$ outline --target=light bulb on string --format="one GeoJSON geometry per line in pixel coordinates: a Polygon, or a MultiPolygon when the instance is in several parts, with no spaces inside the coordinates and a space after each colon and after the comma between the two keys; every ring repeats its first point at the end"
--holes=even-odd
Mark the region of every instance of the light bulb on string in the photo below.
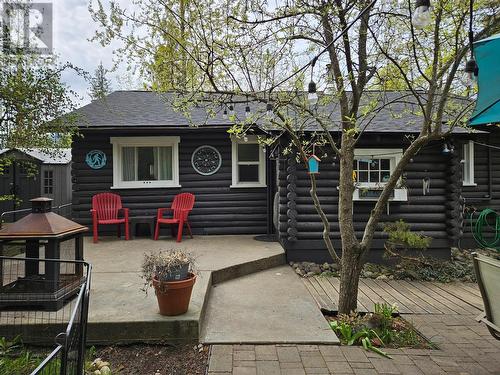
{"type": "Polygon", "coordinates": [[[308,85],[308,101],[311,106],[315,106],[317,104],[318,100],[317,88],[316,84],[313,79],[314,66],[315,66],[317,60],[317,56],[316,55],[311,62],[311,76],[310,81],[308,85]]]}
{"type": "Polygon", "coordinates": [[[316,84],[315,82],[311,80],[308,87],[308,98],[309,104],[313,106],[317,104],[318,100],[318,98],[316,84]]]}
{"type": "Polygon", "coordinates": [[[415,10],[412,16],[412,23],[415,28],[420,29],[424,28],[430,24],[432,20],[431,7],[430,0],[416,0],[415,10]]]}
{"type": "Polygon", "coordinates": [[[271,119],[273,116],[273,106],[271,102],[268,102],[266,106],[266,114],[267,118],[271,119]]]}
{"type": "Polygon", "coordinates": [[[473,57],[466,62],[465,70],[464,68],[466,83],[468,87],[470,87],[477,81],[478,69],[477,63],[473,57]]]}

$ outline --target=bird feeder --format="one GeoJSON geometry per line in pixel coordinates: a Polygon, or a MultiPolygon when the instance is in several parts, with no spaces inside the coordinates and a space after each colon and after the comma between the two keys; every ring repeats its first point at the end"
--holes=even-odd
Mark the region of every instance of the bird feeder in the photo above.
{"type": "Polygon", "coordinates": [[[311,174],[319,174],[319,163],[321,160],[320,158],[313,154],[314,155],[310,155],[307,161],[308,163],[308,173],[311,174]]]}
{"type": "Polygon", "coordinates": [[[83,280],[83,262],[64,262],[67,261],[83,261],[83,235],[88,229],[84,226],[58,215],[51,210],[51,198],[37,198],[32,200],[32,213],[0,230],[0,255],[2,255],[5,244],[13,243],[25,249],[26,258],[19,258],[20,266],[12,267],[13,260],[6,260],[0,261],[0,310],[4,308],[38,308],[54,311],[59,310],[67,300],[77,294],[83,280]]]}

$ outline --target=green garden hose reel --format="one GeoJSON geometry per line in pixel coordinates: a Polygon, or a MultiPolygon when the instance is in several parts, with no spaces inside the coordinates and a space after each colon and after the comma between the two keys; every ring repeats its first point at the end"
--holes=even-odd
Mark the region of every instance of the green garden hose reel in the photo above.
{"type": "Polygon", "coordinates": [[[476,242],[483,248],[491,248],[500,251],[500,215],[489,207],[479,212],[478,218],[474,220],[474,214],[477,212],[472,212],[470,215],[471,231],[476,242]]]}

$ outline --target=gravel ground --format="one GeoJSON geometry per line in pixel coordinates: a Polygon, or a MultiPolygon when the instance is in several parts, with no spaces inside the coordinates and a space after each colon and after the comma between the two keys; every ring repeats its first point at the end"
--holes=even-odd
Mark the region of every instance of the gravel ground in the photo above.
{"type": "Polygon", "coordinates": [[[151,345],[139,345],[119,346],[101,347],[97,348],[95,355],[111,363],[112,374],[141,375],[201,375],[206,373],[209,346],[199,348],[196,343],[179,346],[151,345]]]}

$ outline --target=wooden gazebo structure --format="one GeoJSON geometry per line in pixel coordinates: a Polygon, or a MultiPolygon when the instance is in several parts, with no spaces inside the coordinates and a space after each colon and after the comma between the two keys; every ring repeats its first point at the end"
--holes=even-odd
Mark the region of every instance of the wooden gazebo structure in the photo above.
{"type": "Polygon", "coordinates": [[[32,213],[0,230],[0,255],[3,255],[3,246],[14,241],[25,245],[25,258],[20,258],[21,265],[17,264],[14,268],[7,260],[0,262],[0,308],[41,308],[49,310],[57,310],[63,306],[64,302],[78,292],[83,277],[83,264],[78,262],[83,260],[83,235],[88,229],[84,226],[63,217],[51,211],[51,198],[37,198],[32,200],[32,213]]]}

